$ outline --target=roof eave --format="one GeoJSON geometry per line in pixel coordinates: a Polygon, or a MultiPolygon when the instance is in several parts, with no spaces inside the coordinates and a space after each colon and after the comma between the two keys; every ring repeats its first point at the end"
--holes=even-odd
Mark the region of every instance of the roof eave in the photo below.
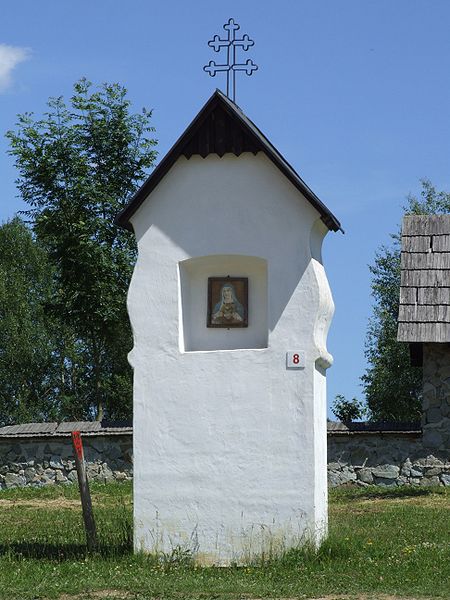
{"type": "Polygon", "coordinates": [[[248,135],[252,136],[257,144],[266,155],[281,171],[286,177],[305,197],[318,211],[324,224],[332,231],[340,231],[344,232],[339,221],[299,176],[293,168],[276,149],[251,120],[246,117],[236,105],[220,91],[216,90],[183,133],[168,152],[141,187],[134,195],[128,203],[118,214],[115,219],[116,224],[128,230],[133,231],[130,219],[153,190],[160,182],[182,153],[182,148],[195,133],[196,128],[201,125],[215,105],[219,103],[233,118],[237,118],[248,135]]]}

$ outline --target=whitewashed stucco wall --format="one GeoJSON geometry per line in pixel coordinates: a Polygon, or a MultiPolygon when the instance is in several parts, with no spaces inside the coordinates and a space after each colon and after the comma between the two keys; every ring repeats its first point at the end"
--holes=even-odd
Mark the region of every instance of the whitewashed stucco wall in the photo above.
{"type": "MultiPolygon", "coordinates": [[[[320,257],[321,242],[327,231],[317,212],[263,154],[234,155],[180,158],[131,219],[138,241],[139,255],[127,300],[134,336],[134,347],[129,357],[134,370],[134,491],[135,547],[142,550],[170,552],[178,546],[193,551],[201,562],[224,563],[295,545],[309,536],[319,541],[325,533],[327,518],[325,387],[325,370],[332,361],[326,350],[326,337],[334,306],[320,257]],[[234,263],[226,273],[227,258],[235,262],[233,255],[258,258],[266,271],[266,343],[259,343],[251,329],[209,330],[226,350],[188,352],[183,340],[188,326],[181,322],[191,314],[183,304],[183,261],[196,257],[217,256],[195,282],[207,293],[207,276],[240,275],[234,263]],[[286,370],[285,353],[299,350],[304,361],[303,370],[286,370]]],[[[201,338],[209,335],[204,314],[201,338]]],[[[249,272],[249,288],[254,285],[249,272]]]]}

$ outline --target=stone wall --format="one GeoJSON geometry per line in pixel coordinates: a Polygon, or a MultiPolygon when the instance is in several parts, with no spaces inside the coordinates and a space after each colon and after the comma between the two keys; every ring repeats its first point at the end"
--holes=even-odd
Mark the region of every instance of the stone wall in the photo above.
{"type": "Polygon", "coordinates": [[[328,435],[328,480],[330,487],[346,484],[353,484],[364,486],[372,484],[383,485],[450,485],[450,450],[432,454],[423,442],[423,436],[421,432],[398,432],[374,433],[365,432],[328,435]]]}
{"type": "MultiPolygon", "coordinates": [[[[328,433],[328,479],[330,487],[348,484],[363,486],[371,484],[386,485],[450,485],[450,449],[432,453],[424,444],[422,432],[350,432],[342,430],[328,433]]],[[[0,489],[22,486],[40,486],[58,483],[71,483],[77,479],[70,437],[54,436],[27,438],[20,436],[0,440],[0,489]]],[[[91,481],[107,482],[128,480],[132,478],[132,434],[127,434],[115,435],[83,436],[88,475],[91,481]]]]}
{"type": "Polygon", "coordinates": [[[422,418],[423,440],[424,447],[429,448],[432,453],[444,459],[448,458],[450,445],[450,344],[425,344],[423,346],[423,407],[422,418]]]}
{"type": "MultiPolygon", "coordinates": [[[[21,487],[26,485],[35,486],[41,486],[57,483],[67,483],[77,481],[77,477],[71,441],[70,437],[24,438],[15,438],[0,439],[0,488],[21,487]]],[[[132,435],[112,435],[110,436],[83,436],[83,443],[88,476],[91,481],[107,482],[115,480],[122,481],[132,478],[132,435]]]]}

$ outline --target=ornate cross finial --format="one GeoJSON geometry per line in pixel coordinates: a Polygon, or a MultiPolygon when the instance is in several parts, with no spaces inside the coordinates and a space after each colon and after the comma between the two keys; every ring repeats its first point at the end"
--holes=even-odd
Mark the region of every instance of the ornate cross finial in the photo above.
{"type": "Polygon", "coordinates": [[[217,72],[227,72],[227,95],[231,100],[235,101],[235,75],[236,71],[245,71],[249,77],[259,67],[249,59],[244,63],[236,63],[236,48],[241,47],[245,52],[254,45],[254,41],[250,39],[248,35],[244,34],[240,40],[235,37],[235,32],[241,28],[231,17],[228,22],[223,27],[228,33],[227,39],[221,39],[219,35],[214,35],[213,39],[207,43],[215,52],[219,52],[223,48],[227,48],[227,64],[216,64],[215,61],[211,61],[202,68],[213,78],[217,72]]]}

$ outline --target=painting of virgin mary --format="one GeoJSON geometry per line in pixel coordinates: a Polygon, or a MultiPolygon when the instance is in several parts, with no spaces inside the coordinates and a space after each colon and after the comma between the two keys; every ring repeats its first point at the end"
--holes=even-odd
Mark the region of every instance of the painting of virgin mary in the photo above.
{"type": "Polygon", "coordinates": [[[208,280],[208,327],[248,327],[247,315],[248,278],[228,278],[210,277],[208,280]]]}

